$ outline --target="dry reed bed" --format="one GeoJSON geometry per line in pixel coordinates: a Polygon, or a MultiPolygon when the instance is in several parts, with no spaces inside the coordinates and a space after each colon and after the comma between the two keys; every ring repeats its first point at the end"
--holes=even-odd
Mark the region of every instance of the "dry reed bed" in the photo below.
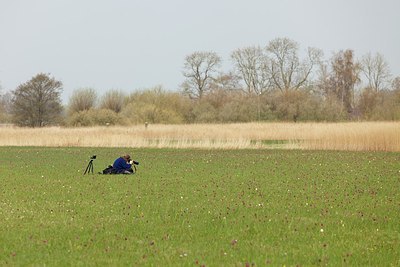
{"type": "Polygon", "coordinates": [[[243,149],[272,148],[309,149],[349,150],[360,151],[400,151],[400,122],[352,122],[350,123],[255,123],[233,124],[204,124],[182,125],[149,125],[147,129],[142,125],[126,127],[106,127],[72,128],[51,127],[47,128],[28,128],[6,127],[0,128],[0,146],[40,146],[63,147],[120,147],[195,148],[243,149]],[[266,140],[286,140],[286,142],[275,144],[266,140]]]}

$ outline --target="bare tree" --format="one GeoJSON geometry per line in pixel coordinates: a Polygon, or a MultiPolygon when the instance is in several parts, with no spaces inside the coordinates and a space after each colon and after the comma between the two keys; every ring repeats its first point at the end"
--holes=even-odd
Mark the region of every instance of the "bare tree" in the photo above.
{"type": "Polygon", "coordinates": [[[268,73],[268,59],[261,48],[258,46],[253,46],[235,50],[231,55],[236,70],[246,85],[246,89],[245,92],[249,94],[254,94],[258,95],[264,92],[269,88],[270,82],[270,76],[268,73]]]}
{"type": "Polygon", "coordinates": [[[227,72],[229,73],[221,73],[214,78],[210,83],[210,87],[212,91],[218,90],[227,91],[236,91],[241,89],[240,82],[240,77],[232,72],[227,72]]]}
{"type": "Polygon", "coordinates": [[[317,73],[317,78],[315,82],[315,86],[313,88],[313,93],[316,95],[320,96],[325,97],[328,95],[329,91],[329,84],[330,74],[329,63],[328,61],[324,61],[320,60],[322,61],[318,64],[317,73]]]}
{"type": "Polygon", "coordinates": [[[308,48],[307,53],[307,58],[301,61],[299,58],[298,52],[299,48],[297,43],[287,38],[278,38],[269,42],[269,43],[266,49],[269,53],[270,62],[269,69],[273,86],[283,92],[285,92],[298,89],[306,84],[312,72],[314,66],[319,62],[322,52],[320,49],[312,48],[308,48]]]}
{"type": "Polygon", "coordinates": [[[395,78],[394,78],[392,82],[392,90],[395,90],[400,91],[400,76],[399,76],[395,78]]]}
{"type": "Polygon", "coordinates": [[[189,55],[185,58],[184,69],[183,74],[186,79],[182,85],[184,93],[188,95],[192,98],[196,98],[201,99],[204,94],[210,89],[210,83],[213,79],[221,62],[221,58],[214,52],[196,52],[189,55]]]}
{"type": "Polygon", "coordinates": [[[106,93],[103,97],[100,106],[100,108],[104,109],[108,109],[112,110],[117,113],[121,112],[122,108],[123,108],[125,96],[123,92],[118,90],[111,90],[106,93]]]}
{"type": "Polygon", "coordinates": [[[12,92],[12,106],[13,122],[19,126],[40,127],[50,125],[58,122],[61,116],[62,108],[60,96],[62,91],[62,82],[49,77],[49,75],[47,74],[40,73],[27,82],[18,86],[17,89],[12,92]]]}
{"type": "Polygon", "coordinates": [[[374,91],[378,92],[383,89],[384,89],[389,85],[391,73],[390,75],[390,69],[388,64],[380,53],[376,53],[373,57],[370,52],[361,58],[361,65],[360,63],[361,70],[367,80],[369,88],[374,90],[374,91]]]}
{"type": "Polygon", "coordinates": [[[97,94],[95,90],[91,88],[81,88],[76,90],[75,89],[69,100],[69,111],[71,114],[77,112],[81,111],[88,110],[95,107],[97,100],[97,94]]]}
{"type": "Polygon", "coordinates": [[[8,93],[0,94],[0,123],[6,123],[10,122],[11,108],[11,94],[10,92],[6,92],[8,93]]]}
{"type": "Polygon", "coordinates": [[[352,113],[354,102],[354,89],[356,84],[360,82],[359,73],[359,64],[355,62],[354,57],[354,52],[351,50],[347,50],[345,51],[341,51],[335,54],[332,59],[331,62],[332,71],[331,72],[328,83],[329,83],[328,92],[333,94],[336,96],[348,113],[352,113]]]}

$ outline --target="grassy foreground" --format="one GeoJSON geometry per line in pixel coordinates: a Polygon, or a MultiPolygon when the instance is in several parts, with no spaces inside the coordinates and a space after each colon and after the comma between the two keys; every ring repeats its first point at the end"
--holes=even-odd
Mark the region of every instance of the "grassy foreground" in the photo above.
{"type": "Polygon", "coordinates": [[[320,265],[400,266],[400,169],[398,153],[296,151],[280,150],[206,150],[142,149],[128,150],[140,163],[138,173],[132,176],[82,175],[91,155],[96,154],[98,159],[94,162],[95,172],[101,171],[125,150],[111,148],[58,148],[0,147],[0,265],[96,266],[101,265],[209,266],[320,265]]]}

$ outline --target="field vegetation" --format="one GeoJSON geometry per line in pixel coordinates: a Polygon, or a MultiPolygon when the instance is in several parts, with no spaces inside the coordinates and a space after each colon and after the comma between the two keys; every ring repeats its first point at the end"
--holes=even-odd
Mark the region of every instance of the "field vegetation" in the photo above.
{"type": "Polygon", "coordinates": [[[62,147],[133,147],[142,148],[146,147],[165,148],[226,148],[230,149],[235,148],[273,148],[335,150],[368,151],[400,151],[400,122],[354,122],[352,123],[257,123],[223,124],[155,125],[139,125],[127,127],[110,126],[106,127],[91,127],[73,128],[53,127],[31,128],[7,127],[0,128],[0,146],[39,146],[62,147]]]}
{"type": "Polygon", "coordinates": [[[85,148],[0,147],[1,168],[0,209],[0,266],[64,266],[100,266],[152,265],[157,266],[297,266],[323,265],[340,266],[400,266],[399,199],[400,171],[397,152],[352,152],[246,149],[240,150],[85,148]],[[91,155],[96,154],[95,173],[110,164],[115,157],[127,151],[140,163],[138,172],[133,176],[82,175],[91,155]]]}

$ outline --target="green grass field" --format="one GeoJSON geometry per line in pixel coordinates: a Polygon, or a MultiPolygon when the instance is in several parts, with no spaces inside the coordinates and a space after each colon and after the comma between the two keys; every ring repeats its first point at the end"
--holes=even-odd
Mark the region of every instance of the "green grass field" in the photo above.
{"type": "Polygon", "coordinates": [[[317,265],[400,266],[400,166],[398,153],[383,153],[271,150],[203,150],[143,149],[125,150],[109,148],[50,148],[0,147],[0,265],[71,266],[125,265],[184,266],[276,266],[317,265]],[[94,164],[95,172],[99,172],[126,150],[140,163],[137,174],[130,176],[82,175],[91,155],[97,154],[94,164]]]}

